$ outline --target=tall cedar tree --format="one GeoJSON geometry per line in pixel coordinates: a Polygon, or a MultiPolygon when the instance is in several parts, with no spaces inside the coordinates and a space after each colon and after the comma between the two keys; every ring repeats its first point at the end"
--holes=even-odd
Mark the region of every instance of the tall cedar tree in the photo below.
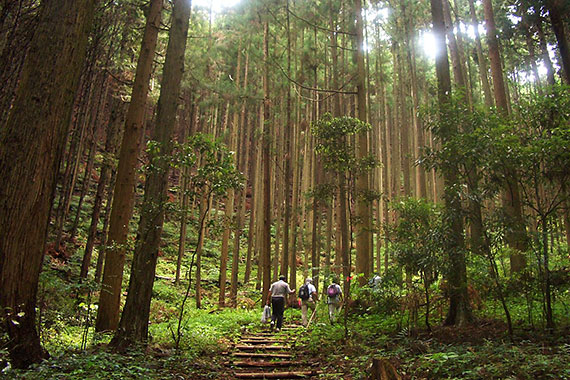
{"type": "MultiPolygon", "coordinates": [[[[566,0],[547,0],[545,1],[550,17],[553,31],[554,31],[558,44],[564,76],[566,83],[570,84],[570,47],[568,41],[567,31],[565,31],[565,27],[564,14],[568,15],[568,11],[570,10],[570,6],[566,0]]],[[[567,17],[565,21],[568,21],[567,17]]]]}
{"type": "Polygon", "coordinates": [[[94,11],[96,0],[53,0],[42,2],[39,14],[39,23],[23,68],[21,80],[14,103],[5,125],[0,128],[0,176],[3,184],[0,188],[0,298],[1,318],[10,337],[8,347],[13,368],[24,368],[46,357],[35,328],[36,318],[35,308],[38,283],[44,254],[49,216],[52,203],[56,178],[72,111],[72,106],[86,52],[87,39],[94,11]]]}
{"type": "MultiPolygon", "coordinates": [[[[528,241],[525,228],[525,224],[522,212],[522,202],[517,178],[517,174],[513,170],[509,170],[506,174],[502,200],[503,205],[510,227],[507,231],[506,238],[507,243],[514,251],[510,257],[511,271],[516,272],[523,270],[526,265],[526,259],[523,253],[528,249],[528,241]]],[[[489,49],[489,53],[496,105],[500,113],[506,116],[508,115],[508,104],[506,88],[503,78],[503,73],[493,9],[492,0],[483,0],[489,49]]]]}
{"type": "Polygon", "coordinates": [[[263,224],[261,248],[261,259],[263,271],[262,276],[263,280],[262,285],[262,300],[266,300],[270,284],[271,266],[271,175],[270,164],[271,166],[270,153],[271,144],[270,133],[270,112],[269,83],[269,24],[267,20],[264,23],[264,36],[263,55],[264,59],[263,88],[264,97],[263,102],[263,143],[262,152],[263,180],[263,205],[262,209],[263,215],[263,224]]]}
{"type": "MultiPolygon", "coordinates": [[[[357,174],[356,181],[357,200],[356,207],[357,220],[356,229],[356,273],[365,275],[359,278],[360,285],[365,284],[370,274],[371,240],[371,227],[370,204],[367,198],[367,193],[369,190],[369,176],[368,171],[362,170],[357,174]]],[[[357,97],[357,105],[358,117],[363,123],[367,123],[366,97],[365,76],[362,7],[360,0],[355,0],[354,2],[356,41],[356,48],[355,57],[357,70],[356,75],[357,97]]],[[[358,135],[357,154],[358,158],[363,159],[369,154],[368,149],[368,137],[366,132],[362,132],[358,135]]]]}
{"type": "Polygon", "coordinates": [[[130,346],[132,342],[146,342],[147,338],[152,291],[166,207],[168,198],[167,193],[171,154],[173,150],[172,138],[174,133],[182,77],[184,69],[184,57],[188,32],[191,7],[189,0],[176,0],[173,5],[172,20],[169,36],[157,113],[157,118],[152,140],[158,144],[157,149],[150,152],[149,156],[150,164],[148,169],[136,247],[134,254],[126,302],[117,332],[111,344],[120,349],[130,346]]]}
{"type": "Polygon", "coordinates": [[[105,250],[105,262],[96,323],[96,331],[116,330],[119,320],[119,313],[121,289],[127,244],[128,228],[133,211],[136,182],[137,161],[143,134],[146,102],[160,23],[163,0],[151,0],[144,33],[129,107],[126,118],[119,159],[107,240],[109,244],[105,250]]]}
{"type": "MultiPolygon", "coordinates": [[[[463,225],[460,198],[457,190],[459,177],[457,164],[451,163],[443,172],[445,187],[444,199],[446,211],[446,220],[448,224],[446,240],[446,250],[449,256],[448,280],[450,304],[445,323],[447,325],[462,325],[472,321],[472,315],[468,298],[464,240],[463,235],[463,225]]],[[[437,44],[436,69],[438,88],[438,99],[440,110],[440,138],[444,144],[457,133],[457,126],[452,123],[447,123],[445,119],[445,110],[450,101],[451,91],[451,82],[448,57],[445,41],[445,29],[442,0],[430,0],[433,25],[433,33],[437,44]]]]}
{"type": "Polygon", "coordinates": [[[115,156],[117,148],[118,136],[124,122],[124,111],[123,102],[120,98],[113,96],[109,96],[111,105],[111,113],[107,133],[104,152],[105,157],[100,171],[100,177],[92,207],[91,222],[88,231],[88,235],[86,243],[80,271],[80,280],[87,278],[96,238],[98,224],[100,219],[103,203],[104,193],[109,183],[114,169],[113,160],[115,156]]]}
{"type": "MultiPolygon", "coordinates": [[[[284,129],[284,152],[285,158],[284,187],[284,207],[283,244],[283,251],[280,274],[287,277],[289,268],[289,258],[290,254],[289,237],[289,233],[291,226],[291,208],[292,172],[291,147],[291,137],[293,128],[291,114],[292,110],[291,83],[289,80],[287,84],[286,123],[284,129]]],[[[287,40],[287,75],[291,79],[291,35],[289,7],[291,1],[287,0],[286,6],[287,8],[286,22],[287,40]]]]}
{"type": "MultiPolygon", "coordinates": [[[[219,301],[219,307],[225,307],[226,303],[225,299],[227,276],[227,264],[229,253],[229,246],[233,221],[235,200],[235,193],[234,189],[230,189],[225,204],[225,211],[224,230],[222,240],[222,247],[220,261],[219,301]]],[[[228,146],[232,152],[236,152],[238,144],[238,128],[239,114],[237,110],[232,111],[232,122],[228,124],[229,114],[226,117],[226,128],[228,128],[228,146]]],[[[241,54],[238,54],[242,46],[238,46],[238,53],[235,78],[236,89],[239,89],[241,70],[241,54]]],[[[236,157],[233,155],[234,166],[237,165],[236,157]]],[[[226,112],[229,112],[229,103],[228,103],[226,112]]]]}

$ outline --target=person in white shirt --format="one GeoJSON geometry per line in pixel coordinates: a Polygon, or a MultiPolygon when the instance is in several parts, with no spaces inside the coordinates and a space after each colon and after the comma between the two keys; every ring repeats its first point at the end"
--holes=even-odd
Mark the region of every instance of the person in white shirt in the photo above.
{"type": "Polygon", "coordinates": [[[281,330],[282,325],[283,321],[283,316],[285,304],[286,295],[294,293],[294,290],[292,290],[287,282],[285,282],[285,276],[281,275],[279,278],[279,281],[273,283],[270,288],[268,293],[267,300],[266,304],[272,306],[272,318],[271,325],[272,329],[276,326],[278,330],[281,330]]]}
{"type": "Polygon", "coordinates": [[[307,319],[308,309],[315,310],[317,298],[317,292],[315,287],[312,282],[313,282],[312,278],[307,278],[305,281],[305,285],[302,286],[299,291],[299,296],[301,300],[302,322],[303,326],[307,326],[308,322],[307,319]],[[302,290],[301,288],[306,288],[302,290]]]}

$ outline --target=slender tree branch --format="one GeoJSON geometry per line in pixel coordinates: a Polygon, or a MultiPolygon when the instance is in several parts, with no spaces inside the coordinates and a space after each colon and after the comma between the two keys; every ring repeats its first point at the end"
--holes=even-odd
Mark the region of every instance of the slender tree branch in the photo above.
{"type": "Polygon", "coordinates": [[[351,32],[348,32],[340,30],[334,30],[330,29],[314,24],[311,22],[297,15],[292,11],[289,8],[288,12],[296,18],[304,22],[313,27],[326,32],[330,33],[343,34],[352,36],[356,36],[356,34],[351,32]]]}
{"type": "Polygon", "coordinates": [[[279,68],[285,77],[290,81],[296,85],[304,89],[317,92],[329,93],[340,94],[356,95],[357,93],[358,92],[352,91],[346,91],[329,89],[313,88],[315,87],[306,86],[298,82],[291,78],[283,68],[274,60],[275,65],[279,68]]]}

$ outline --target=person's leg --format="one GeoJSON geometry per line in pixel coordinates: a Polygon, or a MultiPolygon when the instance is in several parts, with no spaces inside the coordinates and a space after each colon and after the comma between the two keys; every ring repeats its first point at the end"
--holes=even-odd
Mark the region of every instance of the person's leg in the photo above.
{"type": "Polygon", "coordinates": [[[334,322],[335,307],[334,303],[330,302],[331,303],[328,303],[329,314],[329,318],[331,322],[334,322]]]}
{"type": "Polygon", "coordinates": [[[276,325],[277,329],[281,329],[283,321],[284,305],[284,298],[282,297],[276,297],[276,302],[275,306],[276,306],[275,310],[276,316],[276,325]]]}
{"type": "Polygon", "coordinates": [[[313,316],[314,311],[315,313],[316,306],[316,302],[312,301],[313,302],[308,302],[308,308],[309,322],[313,316]]]}
{"type": "Polygon", "coordinates": [[[302,300],[301,303],[302,318],[302,322],[303,326],[306,326],[307,324],[307,311],[308,307],[307,302],[302,300]]]}

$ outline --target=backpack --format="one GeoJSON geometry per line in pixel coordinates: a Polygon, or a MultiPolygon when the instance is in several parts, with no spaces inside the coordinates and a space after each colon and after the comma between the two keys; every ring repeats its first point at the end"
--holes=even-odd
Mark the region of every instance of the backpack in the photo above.
{"type": "Polygon", "coordinates": [[[338,286],[334,284],[330,284],[327,289],[327,293],[328,297],[333,298],[338,296],[339,292],[338,286]]]}
{"type": "Polygon", "coordinates": [[[301,286],[299,289],[298,295],[301,300],[308,300],[310,296],[308,288],[308,285],[304,284],[306,285],[301,286]]]}

